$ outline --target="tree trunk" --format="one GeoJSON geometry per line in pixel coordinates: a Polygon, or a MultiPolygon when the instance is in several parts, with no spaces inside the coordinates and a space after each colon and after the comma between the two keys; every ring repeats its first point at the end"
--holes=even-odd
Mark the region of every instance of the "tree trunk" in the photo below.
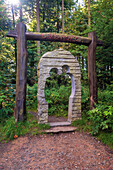
{"type": "MultiPolygon", "coordinates": [[[[39,8],[39,0],[37,0],[37,14],[36,12],[37,18],[37,32],[40,32],[40,17],[39,13],[40,15],[39,8]]],[[[40,55],[40,41],[37,41],[37,52],[39,58],[40,55]]]]}
{"type": "Polygon", "coordinates": [[[14,7],[12,3],[11,8],[13,19],[13,30],[15,27],[15,22],[14,11],[14,7]]]}
{"type": "Polygon", "coordinates": [[[88,0],[88,25],[90,28],[91,24],[91,19],[90,6],[90,0],[88,0]]]}
{"type": "Polygon", "coordinates": [[[64,0],[62,0],[62,34],[64,34],[64,0]]]}
{"type": "Polygon", "coordinates": [[[57,33],[59,33],[59,5],[58,0],[57,1],[57,33]]]}
{"type": "Polygon", "coordinates": [[[17,67],[16,84],[16,97],[14,113],[16,123],[18,120],[22,121],[26,120],[26,88],[27,72],[27,54],[26,37],[25,33],[26,31],[26,26],[22,23],[18,23],[17,26],[17,36],[18,34],[17,41],[17,67]]]}
{"type": "Polygon", "coordinates": [[[98,102],[97,95],[97,83],[96,68],[96,52],[97,38],[95,32],[92,32],[87,35],[89,36],[87,37],[92,38],[92,42],[90,44],[88,48],[88,71],[89,85],[89,89],[90,105],[90,109],[93,109],[94,107],[94,103],[97,103],[98,102]]]}
{"type": "MultiPolygon", "coordinates": [[[[62,0],[62,34],[64,34],[64,0],[62,0]]],[[[64,43],[62,43],[62,48],[64,48],[64,43]]]]}
{"type": "Polygon", "coordinates": [[[20,0],[20,22],[22,22],[22,4],[20,0]]]}

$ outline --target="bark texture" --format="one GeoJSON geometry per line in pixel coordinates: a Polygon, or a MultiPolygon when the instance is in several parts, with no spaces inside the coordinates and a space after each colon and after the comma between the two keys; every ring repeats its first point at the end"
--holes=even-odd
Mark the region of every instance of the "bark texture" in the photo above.
{"type": "Polygon", "coordinates": [[[17,23],[17,32],[18,36],[17,41],[17,67],[16,84],[16,96],[15,107],[14,114],[16,123],[18,120],[23,121],[26,119],[26,87],[27,71],[27,54],[26,37],[25,33],[26,31],[26,27],[23,23],[19,23],[18,25],[17,23]]]}
{"type": "Polygon", "coordinates": [[[88,48],[88,70],[89,86],[89,90],[90,104],[90,108],[93,109],[94,107],[94,103],[97,103],[97,82],[96,67],[96,52],[97,40],[96,33],[94,32],[90,32],[92,33],[89,33],[88,37],[91,38],[92,38],[92,42],[90,44],[88,48]]]}

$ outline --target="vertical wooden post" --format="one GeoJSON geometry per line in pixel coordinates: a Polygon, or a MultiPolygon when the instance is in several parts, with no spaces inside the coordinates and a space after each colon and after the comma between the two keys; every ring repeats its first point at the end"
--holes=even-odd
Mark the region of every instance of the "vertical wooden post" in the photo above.
{"type": "Polygon", "coordinates": [[[96,52],[97,40],[96,33],[94,32],[92,32],[87,35],[89,36],[87,37],[92,38],[92,42],[90,44],[88,48],[88,73],[89,85],[89,89],[90,105],[90,109],[93,109],[94,107],[94,103],[97,103],[98,99],[97,98],[97,83],[96,68],[96,52]]]}
{"type": "Polygon", "coordinates": [[[17,66],[16,83],[16,97],[14,113],[16,123],[18,120],[22,121],[26,120],[26,87],[27,71],[27,51],[26,38],[25,34],[26,30],[26,26],[22,23],[18,23],[17,26],[17,37],[18,35],[17,40],[17,66]]]}

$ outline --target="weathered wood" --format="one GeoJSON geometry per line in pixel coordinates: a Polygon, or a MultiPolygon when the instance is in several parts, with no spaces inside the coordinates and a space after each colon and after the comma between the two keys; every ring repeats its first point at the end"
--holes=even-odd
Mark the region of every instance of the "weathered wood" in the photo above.
{"type": "Polygon", "coordinates": [[[97,40],[96,33],[94,32],[92,32],[87,35],[89,36],[87,37],[92,38],[92,42],[90,44],[88,48],[88,70],[89,86],[89,90],[90,104],[90,108],[93,109],[94,107],[94,103],[97,103],[97,83],[96,68],[96,52],[97,40]]]}
{"type": "MultiPolygon", "coordinates": [[[[85,37],[73,35],[60,34],[56,33],[46,33],[30,32],[26,32],[26,39],[29,40],[45,41],[60,42],[74,43],[77,44],[84,45],[88,46],[91,42],[93,40],[89,37],[85,37]]],[[[12,32],[14,31],[8,31],[10,32],[6,35],[9,37],[17,37],[17,35],[16,31],[12,32]]],[[[103,45],[103,42],[101,40],[97,40],[97,45],[101,45],[99,46],[103,45]]]]}
{"type": "Polygon", "coordinates": [[[18,34],[17,39],[17,67],[16,84],[16,97],[14,113],[16,123],[19,120],[24,121],[26,118],[26,84],[27,70],[26,72],[27,68],[27,52],[26,39],[25,30],[26,32],[26,27],[23,23],[19,23],[18,25],[17,23],[17,36],[18,34]]]}

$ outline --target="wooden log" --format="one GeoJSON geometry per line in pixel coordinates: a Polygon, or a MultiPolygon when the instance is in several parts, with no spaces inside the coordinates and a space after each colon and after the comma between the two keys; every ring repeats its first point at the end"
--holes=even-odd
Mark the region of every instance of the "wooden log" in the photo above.
{"type": "Polygon", "coordinates": [[[97,40],[96,33],[94,32],[92,32],[87,35],[89,36],[87,37],[92,38],[92,42],[90,44],[88,48],[88,71],[89,87],[89,91],[90,105],[90,109],[93,109],[94,107],[94,103],[97,103],[98,99],[97,98],[97,83],[96,68],[96,52],[97,40]]]}
{"type": "MultiPolygon", "coordinates": [[[[58,42],[74,43],[77,44],[81,45],[85,45],[87,46],[91,43],[92,39],[89,37],[85,37],[73,35],[60,34],[56,33],[47,33],[31,32],[26,32],[26,39],[29,40],[45,41],[58,42]]],[[[6,35],[9,37],[17,37],[16,31],[12,32],[14,31],[8,31],[10,32],[6,35]]],[[[103,46],[103,42],[101,40],[97,40],[97,45],[101,46],[102,44],[103,46]]]]}
{"type": "Polygon", "coordinates": [[[17,26],[17,36],[18,34],[17,39],[17,67],[16,84],[16,97],[14,113],[16,123],[18,120],[22,121],[26,120],[26,87],[27,71],[27,54],[26,37],[25,33],[26,31],[26,26],[22,23],[18,23],[17,26]]]}
{"type": "Polygon", "coordinates": [[[49,33],[39,33],[33,32],[35,33],[26,32],[27,41],[28,40],[35,40],[46,41],[61,42],[74,43],[82,45],[83,43],[83,45],[87,45],[90,44],[91,40],[91,39],[84,37],[72,35],[61,34],[49,33]]]}

